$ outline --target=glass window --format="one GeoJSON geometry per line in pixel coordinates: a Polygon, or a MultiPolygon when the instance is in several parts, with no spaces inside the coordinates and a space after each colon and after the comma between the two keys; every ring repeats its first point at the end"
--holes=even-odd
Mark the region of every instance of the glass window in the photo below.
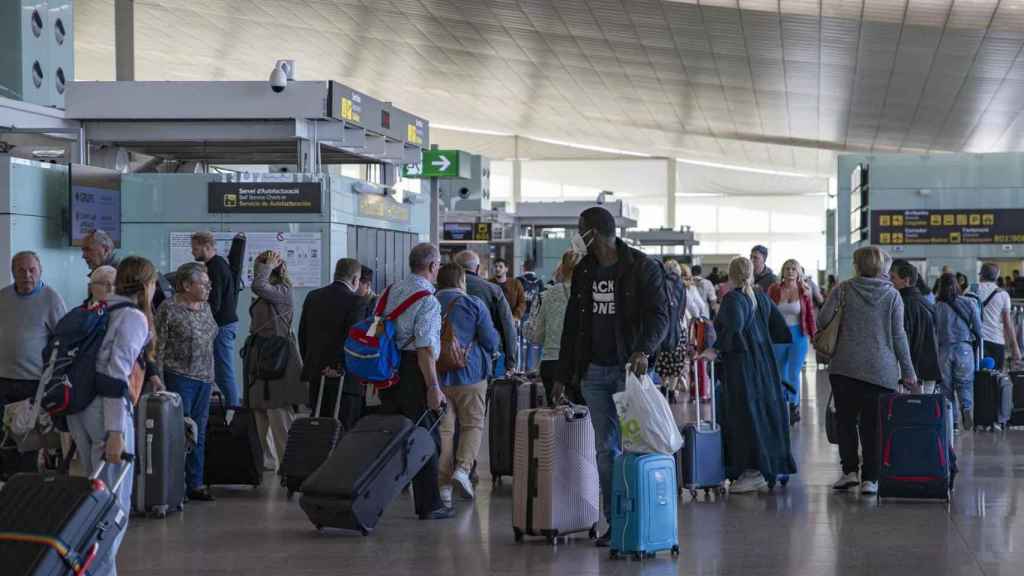
{"type": "Polygon", "coordinates": [[[760,210],[744,208],[733,206],[721,206],[718,212],[718,231],[728,233],[769,232],[770,210],[760,210]]]}

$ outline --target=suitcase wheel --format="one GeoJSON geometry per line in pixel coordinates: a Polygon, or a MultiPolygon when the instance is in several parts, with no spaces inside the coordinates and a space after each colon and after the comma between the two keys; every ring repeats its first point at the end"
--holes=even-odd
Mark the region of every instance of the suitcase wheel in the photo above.
{"type": "Polygon", "coordinates": [[[781,475],[779,478],[779,482],[782,487],[786,487],[788,485],[790,477],[787,475],[781,475]]]}
{"type": "Polygon", "coordinates": [[[640,553],[641,552],[635,552],[632,554],[633,560],[637,561],[641,561],[644,559],[645,555],[640,553]]]}
{"type": "Polygon", "coordinates": [[[619,551],[615,549],[611,549],[609,553],[610,558],[613,560],[619,559],[620,555],[619,556],[619,551]]]}
{"type": "Polygon", "coordinates": [[[674,557],[678,557],[680,552],[679,547],[678,545],[674,545],[671,549],[671,555],[674,557]]]}
{"type": "Polygon", "coordinates": [[[514,530],[514,540],[516,543],[520,543],[523,541],[523,537],[524,537],[523,533],[520,529],[516,528],[514,530]]]}
{"type": "Polygon", "coordinates": [[[501,484],[501,477],[499,476],[494,476],[492,479],[492,486],[496,488],[497,487],[501,484]]]}
{"type": "Polygon", "coordinates": [[[154,518],[161,519],[166,518],[168,511],[168,506],[157,506],[151,510],[149,515],[154,518]]]}
{"type": "Polygon", "coordinates": [[[698,491],[695,489],[691,489],[690,492],[691,497],[694,501],[695,500],[698,498],[698,491]]]}

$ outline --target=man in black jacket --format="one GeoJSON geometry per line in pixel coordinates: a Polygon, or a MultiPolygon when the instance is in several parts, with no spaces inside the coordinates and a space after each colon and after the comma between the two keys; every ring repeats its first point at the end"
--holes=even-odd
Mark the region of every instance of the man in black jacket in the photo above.
{"type": "Polygon", "coordinates": [[[454,261],[466,270],[467,293],[480,299],[487,308],[497,331],[501,337],[502,349],[505,356],[505,365],[507,369],[512,369],[517,365],[518,357],[517,333],[511,308],[502,290],[498,285],[479,277],[480,261],[479,257],[474,251],[466,250],[455,255],[454,261]]]}
{"type": "Polygon", "coordinates": [[[935,383],[941,379],[934,323],[934,309],[917,288],[918,272],[914,265],[905,260],[899,259],[893,262],[890,274],[893,285],[900,292],[904,306],[904,327],[908,338],[913,366],[922,385],[934,387],[935,383]]]}
{"type": "MultiPolygon", "coordinates": [[[[621,453],[619,418],[611,395],[624,389],[627,365],[637,376],[646,373],[653,364],[651,357],[659,347],[668,330],[669,312],[664,286],[665,275],[659,263],[617,239],[614,216],[600,206],[584,210],[579,219],[579,234],[573,238],[572,247],[582,257],[573,274],[570,296],[565,315],[554,396],[558,397],[565,386],[571,394],[582,394],[589,408],[595,432],[603,509],[606,519],[610,521],[612,468],[615,457],[621,453]]],[[[610,531],[597,540],[597,546],[608,546],[610,531]]]]}
{"type": "Polygon", "coordinates": [[[298,330],[298,342],[303,361],[302,379],[309,383],[310,405],[315,408],[318,391],[323,377],[326,385],[322,400],[322,413],[331,413],[340,386],[342,393],[339,416],[345,430],[350,430],[361,416],[364,408],[363,386],[353,377],[346,375],[343,388],[340,381],[345,341],[351,327],[365,318],[368,300],[357,293],[362,266],[355,259],[345,258],[336,263],[333,282],[329,285],[310,292],[304,302],[298,330]]]}
{"type": "Polygon", "coordinates": [[[191,250],[196,261],[205,263],[210,282],[209,303],[213,315],[219,329],[214,343],[215,379],[217,386],[225,396],[225,400],[229,406],[241,406],[241,396],[235,373],[235,343],[238,325],[237,306],[238,281],[227,260],[218,254],[214,234],[207,231],[193,233],[191,240],[191,250]]]}

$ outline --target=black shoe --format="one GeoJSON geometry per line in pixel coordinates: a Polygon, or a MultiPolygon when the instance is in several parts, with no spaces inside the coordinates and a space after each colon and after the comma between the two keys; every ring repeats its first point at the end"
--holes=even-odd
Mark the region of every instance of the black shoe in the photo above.
{"type": "Polygon", "coordinates": [[[433,520],[454,518],[455,514],[455,511],[453,507],[443,506],[426,515],[420,515],[420,520],[433,520]]]}
{"type": "Polygon", "coordinates": [[[610,529],[594,541],[596,547],[602,548],[606,548],[610,546],[611,533],[610,529]]]}
{"type": "Polygon", "coordinates": [[[201,489],[192,490],[188,492],[187,496],[190,501],[206,502],[210,502],[215,501],[215,497],[209,492],[208,488],[199,488],[201,489]]]}

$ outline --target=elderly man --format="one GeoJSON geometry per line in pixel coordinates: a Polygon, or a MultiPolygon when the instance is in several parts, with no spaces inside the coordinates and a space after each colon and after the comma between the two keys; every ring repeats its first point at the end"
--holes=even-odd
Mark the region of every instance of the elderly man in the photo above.
{"type": "MultiPolygon", "coordinates": [[[[59,321],[66,311],[65,303],[55,290],[45,285],[42,279],[42,265],[35,252],[20,252],[13,257],[11,267],[14,283],[0,290],[0,413],[6,404],[34,396],[43,368],[42,352],[59,321]]],[[[35,468],[35,453],[23,454],[18,464],[19,471],[29,471],[35,468]]]]}
{"type": "MultiPolygon", "coordinates": [[[[108,233],[99,229],[94,229],[83,238],[81,249],[82,258],[86,263],[90,271],[90,278],[98,268],[105,266],[111,267],[116,271],[119,264],[119,258],[115,251],[115,243],[108,233]]],[[[161,274],[157,281],[157,290],[153,293],[152,308],[154,312],[170,292],[170,287],[161,274]]]]}
{"type": "Polygon", "coordinates": [[[487,308],[500,336],[505,357],[505,367],[516,367],[518,357],[517,334],[511,307],[501,288],[497,285],[479,277],[480,263],[479,257],[474,251],[466,250],[455,255],[454,261],[466,270],[467,293],[480,299],[487,308]]]}

